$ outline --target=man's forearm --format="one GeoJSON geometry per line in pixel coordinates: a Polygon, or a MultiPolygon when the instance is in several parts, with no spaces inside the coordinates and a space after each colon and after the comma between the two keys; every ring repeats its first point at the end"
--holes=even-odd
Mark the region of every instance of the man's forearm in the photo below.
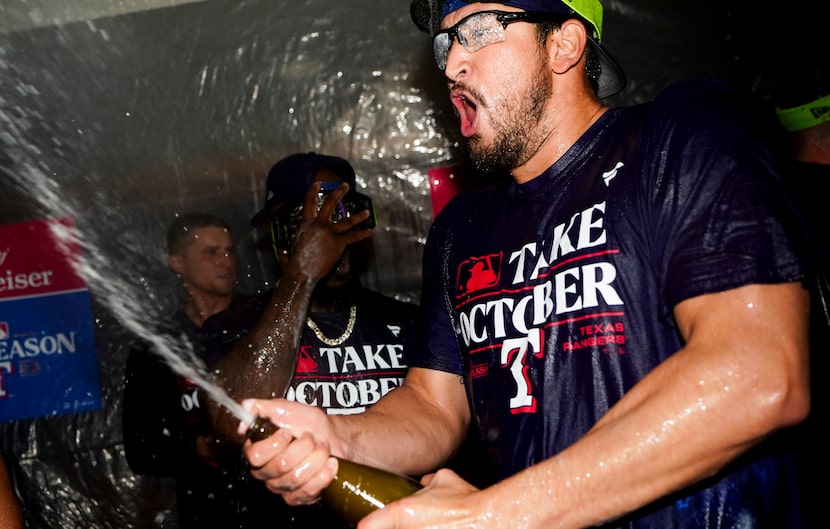
{"type": "MultiPolygon", "coordinates": [[[[267,307],[254,328],[228,355],[212,368],[212,379],[230,398],[238,402],[248,397],[270,398],[283,396],[290,382],[295,367],[299,342],[314,286],[303,273],[286,273],[280,279],[267,307]]],[[[240,420],[219,404],[211,400],[208,404],[215,431],[221,436],[241,441],[235,432],[240,420]]]]}
{"type": "Polygon", "coordinates": [[[336,436],[344,441],[345,458],[412,476],[418,476],[435,470],[447,462],[461,444],[468,429],[470,416],[463,384],[457,375],[416,368],[411,368],[402,386],[387,394],[368,410],[361,414],[331,417],[336,436]],[[438,399],[430,397],[430,393],[441,395],[438,399]]]}

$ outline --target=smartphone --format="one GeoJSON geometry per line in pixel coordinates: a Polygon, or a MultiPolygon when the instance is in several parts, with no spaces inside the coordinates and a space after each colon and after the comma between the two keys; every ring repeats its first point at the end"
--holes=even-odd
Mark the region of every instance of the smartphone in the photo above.
{"type": "MultiPolygon", "coordinates": [[[[356,230],[371,229],[375,227],[377,223],[376,214],[371,198],[368,196],[350,189],[341,199],[337,204],[332,214],[331,220],[336,223],[348,218],[355,214],[365,210],[369,210],[370,216],[352,229],[356,230]]],[[[329,194],[342,184],[335,182],[320,182],[320,188],[317,199],[318,212],[324,201],[329,194]]]]}

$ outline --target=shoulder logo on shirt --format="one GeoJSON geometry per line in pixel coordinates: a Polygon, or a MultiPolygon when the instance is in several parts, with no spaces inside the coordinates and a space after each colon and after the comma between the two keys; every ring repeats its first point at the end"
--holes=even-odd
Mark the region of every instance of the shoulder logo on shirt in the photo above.
{"type": "Polygon", "coordinates": [[[492,287],[498,284],[501,273],[502,265],[502,254],[500,252],[484,256],[472,258],[461,263],[459,267],[457,278],[456,294],[459,298],[469,294],[492,287]]]}
{"type": "Polygon", "coordinates": [[[602,174],[603,180],[607,188],[610,184],[611,180],[616,177],[618,170],[624,166],[624,162],[618,162],[613,169],[602,174]]]}

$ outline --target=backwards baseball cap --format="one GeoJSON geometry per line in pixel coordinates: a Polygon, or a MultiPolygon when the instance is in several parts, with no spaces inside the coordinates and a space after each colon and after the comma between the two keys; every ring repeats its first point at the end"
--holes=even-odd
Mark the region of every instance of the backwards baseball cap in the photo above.
{"type": "Polygon", "coordinates": [[[783,74],[776,91],[776,114],[783,127],[788,131],[793,132],[810,128],[821,124],[830,121],[830,69],[825,66],[826,62],[823,55],[815,64],[802,67],[796,71],[783,74]]]}
{"type": "Polygon", "coordinates": [[[625,87],[626,78],[622,69],[601,43],[603,15],[603,6],[599,0],[412,0],[410,14],[417,27],[433,36],[440,30],[441,20],[449,14],[471,3],[483,2],[504,4],[531,12],[550,13],[576,17],[587,23],[590,34],[588,42],[596,50],[601,69],[598,80],[598,97],[605,98],[617,94],[625,87]]]}
{"type": "Polygon", "coordinates": [[[329,169],[349,184],[351,190],[355,189],[355,172],[349,162],[339,157],[308,152],[289,155],[272,166],[267,177],[265,202],[262,208],[251,220],[251,224],[256,227],[263,225],[270,215],[273,207],[279,204],[290,201],[301,201],[316,179],[316,174],[323,169],[329,169]]]}

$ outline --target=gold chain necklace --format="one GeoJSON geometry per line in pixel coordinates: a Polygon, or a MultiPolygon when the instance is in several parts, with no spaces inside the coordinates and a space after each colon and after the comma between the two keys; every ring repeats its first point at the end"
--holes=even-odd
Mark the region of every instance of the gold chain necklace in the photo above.
{"type": "Polygon", "coordinates": [[[356,320],[356,304],[351,304],[349,319],[343,334],[337,338],[333,339],[326,337],[315,323],[310,317],[307,317],[306,324],[320,341],[330,346],[336,346],[341,344],[350,336],[353,331],[356,320]]]}

